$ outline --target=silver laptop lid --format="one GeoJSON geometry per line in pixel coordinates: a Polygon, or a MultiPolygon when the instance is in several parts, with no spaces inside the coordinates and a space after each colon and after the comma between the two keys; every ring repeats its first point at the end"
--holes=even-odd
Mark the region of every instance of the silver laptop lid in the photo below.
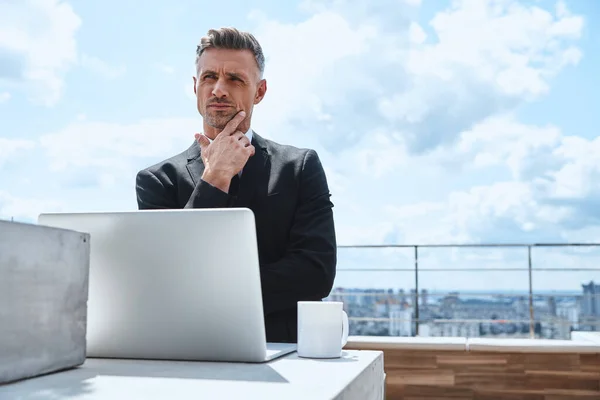
{"type": "Polygon", "coordinates": [[[90,233],[91,241],[90,283],[88,309],[87,345],[89,357],[151,358],[158,359],[237,361],[260,361],[265,358],[266,346],[255,223],[253,212],[248,209],[231,209],[148,210],[125,212],[45,214],[39,215],[38,224],[65,228],[90,233]]]}

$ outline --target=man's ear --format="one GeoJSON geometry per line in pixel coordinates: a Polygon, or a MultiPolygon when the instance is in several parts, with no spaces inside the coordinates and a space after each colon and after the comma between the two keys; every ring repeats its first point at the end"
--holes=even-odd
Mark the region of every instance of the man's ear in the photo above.
{"type": "Polygon", "coordinates": [[[193,76],[193,86],[194,94],[197,95],[197,90],[196,86],[197,84],[197,80],[195,76],[193,76]]]}
{"type": "Polygon", "coordinates": [[[266,79],[262,79],[259,83],[257,88],[256,95],[254,100],[254,104],[257,104],[261,102],[265,95],[267,90],[267,84],[266,79]]]}

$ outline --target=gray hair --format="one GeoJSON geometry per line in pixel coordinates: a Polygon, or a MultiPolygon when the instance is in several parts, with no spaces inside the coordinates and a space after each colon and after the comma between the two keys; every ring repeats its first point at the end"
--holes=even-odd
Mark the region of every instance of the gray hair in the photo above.
{"type": "Polygon", "coordinates": [[[242,32],[235,28],[231,27],[224,27],[217,29],[210,29],[206,36],[202,37],[200,43],[197,47],[196,54],[196,70],[198,67],[199,58],[206,49],[211,48],[216,48],[238,50],[250,50],[253,54],[260,72],[260,77],[263,77],[265,66],[265,58],[261,47],[257,39],[250,32],[242,32]]]}

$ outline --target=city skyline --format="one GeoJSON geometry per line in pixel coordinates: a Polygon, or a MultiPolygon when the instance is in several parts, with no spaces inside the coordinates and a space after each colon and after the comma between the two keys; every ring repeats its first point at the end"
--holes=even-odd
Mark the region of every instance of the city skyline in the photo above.
{"type": "Polygon", "coordinates": [[[326,301],[342,301],[349,316],[351,335],[399,336],[428,336],[477,337],[488,336],[522,338],[534,336],[538,338],[555,339],[569,339],[572,330],[600,331],[600,284],[591,281],[587,284],[582,284],[582,292],[569,294],[534,295],[530,297],[528,293],[512,293],[479,295],[452,291],[436,295],[425,289],[418,291],[413,290],[335,288],[326,301]]]}

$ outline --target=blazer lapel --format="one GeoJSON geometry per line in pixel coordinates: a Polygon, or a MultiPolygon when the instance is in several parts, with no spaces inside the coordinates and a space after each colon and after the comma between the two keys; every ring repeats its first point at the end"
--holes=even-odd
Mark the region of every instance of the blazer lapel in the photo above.
{"type": "Polygon", "coordinates": [[[197,185],[201,178],[203,174],[205,166],[204,165],[201,157],[200,156],[200,146],[195,140],[193,145],[188,148],[187,153],[187,160],[188,162],[186,166],[195,187],[197,185]]]}
{"type": "Polygon", "coordinates": [[[253,131],[252,143],[255,148],[255,152],[254,156],[250,157],[243,170],[240,181],[240,185],[237,198],[233,202],[233,207],[246,207],[250,208],[253,199],[258,191],[266,190],[268,184],[270,168],[270,159],[266,143],[263,138],[253,131]]]}

